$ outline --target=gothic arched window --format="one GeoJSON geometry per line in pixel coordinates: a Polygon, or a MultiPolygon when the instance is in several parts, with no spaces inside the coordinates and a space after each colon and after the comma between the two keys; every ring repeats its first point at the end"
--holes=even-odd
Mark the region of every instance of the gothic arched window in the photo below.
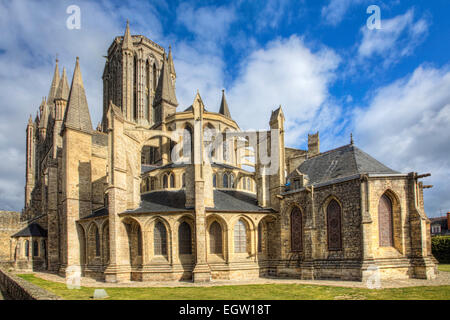
{"type": "Polygon", "coordinates": [[[100,256],[100,238],[99,231],[97,227],[95,227],[95,254],[96,256],[100,256]]]}
{"type": "Polygon", "coordinates": [[[33,256],[39,256],[39,250],[38,241],[34,240],[36,241],[33,241],[33,256]]]}
{"type": "Polygon", "coordinates": [[[217,187],[217,174],[213,174],[213,187],[217,187]]]}
{"type": "Polygon", "coordinates": [[[135,120],[138,118],[138,101],[137,97],[138,77],[138,65],[137,58],[138,57],[134,56],[134,60],[133,79],[133,115],[132,115],[135,120]]]}
{"type": "Polygon", "coordinates": [[[224,173],[222,179],[222,187],[224,188],[228,188],[229,186],[228,181],[229,183],[228,178],[228,174],[226,173],[224,173]]]}
{"type": "Polygon", "coordinates": [[[175,180],[174,175],[175,174],[171,173],[169,175],[169,188],[174,188],[175,186],[175,180]]]}
{"type": "Polygon", "coordinates": [[[295,206],[292,210],[291,213],[291,251],[294,252],[301,252],[303,248],[302,237],[303,239],[303,229],[302,216],[299,208],[295,206]]]}
{"type": "Polygon", "coordinates": [[[154,255],[167,255],[167,234],[166,229],[162,222],[158,221],[155,225],[154,230],[154,255]]]}
{"type": "Polygon", "coordinates": [[[247,178],[247,190],[251,191],[252,190],[251,183],[251,179],[249,178],[247,178]]]}
{"type": "Polygon", "coordinates": [[[163,188],[168,188],[168,175],[166,174],[164,174],[163,179],[163,188]]]}
{"type": "Polygon", "coordinates": [[[183,173],[182,176],[182,186],[183,188],[186,187],[186,173],[183,173]]]}
{"type": "Polygon", "coordinates": [[[26,257],[29,257],[29,242],[27,239],[25,242],[24,250],[25,249],[24,253],[26,257]]]}
{"type": "Polygon", "coordinates": [[[180,224],[178,233],[179,241],[179,253],[182,254],[192,254],[192,242],[191,229],[190,225],[186,222],[184,222],[180,224]]]}
{"type": "Polygon", "coordinates": [[[247,249],[246,224],[241,219],[236,222],[236,223],[234,227],[234,243],[235,253],[244,253],[248,250],[247,249]]]}
{"type": "Polygon", "coordinates": [[[262,247],[263,231],[262,224],[261,221],[258,225],[258,252],[262,252],[262,247]]]}
{"type": "Polygon", "coordinates": [[[328,244],[328,250],[342,250],[341,225],[341,208],[336,200],[331,200],[327,207],[327,222],[328,244]]]}
{"type": "Polygon", "coordinates": [[[388,246],[393,246],[393,226],[392,207],[392,203],[389,197],[385,193],[380,199],[378,207],[379,234],[379,244],[381,247],[388,246]]]}
{"type": "Polygon", "coordinates": [[[183,135],[183,158],[185,158],[185,161],[190,161],[191,165],[193,162],[194,153],[193,142],[193,133],[192,128],[188,125],[184,128],[183,135]]]}
{"type": "Polygon", "coordinates": [[[139,226],[137,226],[137,254],[138,256],[142,256],[142,236],[141,227],[139,226]]]}
{"type": "Polygon", "coordinates": [[[148,120],[149,120],[149,116],[150,96],[150,63],[147,59],[146,63],[145,72],[145,85],[146,83],[145,92],[145,99],[144,114],[144,118],[148,120]]]}
{"type": "Polygon", "coordinates": [[[220,225],[217,221],[214,221],[211,225],[209,229],[210,245],[210,253],[215,254],[222,254],[222,229],[220,225]]]}

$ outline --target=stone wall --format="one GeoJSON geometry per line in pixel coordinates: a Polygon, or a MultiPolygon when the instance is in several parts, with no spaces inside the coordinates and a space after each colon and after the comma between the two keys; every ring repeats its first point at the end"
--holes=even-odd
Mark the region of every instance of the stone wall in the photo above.
{"type": "Polygon", "coordinates": [[[8,299],[15,300],[62,300],[62,298],[41,288],[22,279],[10,273],[5,270],[0,268],[0,289],[4,295],[5,294],[8,299]]]}
{"type": "Polygon", "coordinates": [[[20,212],[4,211],[0,211],[0,261],[8,261],[12,259],[11,252],[10,237],[21,229],[22,224],[20,222],[20,212]]]}

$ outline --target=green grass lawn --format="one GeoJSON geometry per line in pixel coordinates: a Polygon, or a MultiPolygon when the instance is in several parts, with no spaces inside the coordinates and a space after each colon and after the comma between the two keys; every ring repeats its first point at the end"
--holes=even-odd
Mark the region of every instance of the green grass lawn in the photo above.
{"type": "MultiPolygon", "coordinates": [[[[375,290],[314,285],[286,284],[266,284],[262,285],[225,286],[205,287],[145,288],[105,288],[110,300],[150,300],[154,299],[169,300],[182,300],[186,299],[203,300],[278,300],[324,300],[347,299],[394,300],[450,300],[450,286],[426,287],[416,287],[392,289],[383,289],[375,290]]],[[[18,276],[32,283],[48,290],[68,300],[87,300],[92,299],[95,288],[82,287],[81,289],[67,289],[66,285],[41,279],[31,274],[22,274],[18,276]]]]}
{"type": "Polygon", "coordinates": [[[441,271],[450,272],[450,264],[439,264],[438,266],[438,270],[441,271]]]}

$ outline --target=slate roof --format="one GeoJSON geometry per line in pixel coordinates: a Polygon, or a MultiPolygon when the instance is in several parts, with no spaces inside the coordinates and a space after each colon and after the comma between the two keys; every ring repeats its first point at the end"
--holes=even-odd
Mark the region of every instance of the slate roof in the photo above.
{"type": "Polygon", "coordinates": [[[349,144],[336,149],[325,152],[304,161],[297,169],[303,174],[307,174],[308,184],[311,185],[327,182],[335,179],[342,178],[358,174],[398,174],[399,172],[392,170],[363,151],[352,144],[349,144]]]}
{"type": "MultiPolygon", "coordinates": [[[[144,165],[146,164],[141,165],[141,173],[144,173],[153,171],[159,169],[167,169],[178,168],[187,166],[186,164],[178,163],[171,163],[163,166],[153,165],[144,165]]],[[[212,167],[216,167],[228,169],[233,170],[233,169],[237,169],[247,171],[249,171],[244,169],[230,165],[222,163],[212,163],[211,165],[212,167]]]]}
{"type": "Polygon", "coordinates": [[[79,58],[77,57],[70,91],[69,98],[63,124],[63,131],[65,127],[73,129],[78,130],[89,133],[93,132],[92,124],[91,120],[86,96],[79,64],[79,58]]]}
{"type": "Polygon", "coordinates": [[[88,216],[83,218],[84,219],[93,218],[97,217],[108,216],[109,212],[107,208],[103,207],[94,211],[88,216]]]}
{"type": "Polygon", "coordinates": [[[12,236],[13,237],[47,237],[47,231],[44,229],[38,224],[34,222],[12,236]]]}
{"type": "MultiPolygon", "coordinates": [[[[137,209],[128,211],[125,213],[147,213],[172,212],[193,210],[193,208],[186,208],[185,205],[186,199],[184,190],[169,191],[166,190],[162,191],[157,191],[141,195],[141,206],[137,209]]],[[[214,190],[214,196],[215,208],[207,208],[208,211],[231,211],[254,212],[272,212],[272,209],[264,209],[258,206],[256,196],[252,194],[233,190],[214,190]]]]}

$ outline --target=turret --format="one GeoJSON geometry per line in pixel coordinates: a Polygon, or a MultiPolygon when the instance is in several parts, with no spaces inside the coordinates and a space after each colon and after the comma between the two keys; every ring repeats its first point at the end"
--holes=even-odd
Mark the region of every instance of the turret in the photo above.
{"type": "Polygon", "coordinates": [[[34,167],[35,163],[35,142],[34,138],[35,134],[34,130],[35,126],[31,114],[30,115],[26,130],[26,173],[25,196],[25,208],[29,207],[31,200],[31,193],[33,189],[34,185],[35,169],[34,167]]]}
{"type": "Polygon", "coordinates": [[[47,129],[49,114],[49,108],[45,98],[44,97],[42,101],[40,106],[41,114],[39,124],[39,130],[40,138],[43,140],[45,140],[47,129]]]}
{"type": "Polygon", "coordinates": [[[219,112],[221,114],[231,119],[231,115],[228,106],[224,91],[223,89],[222,91],[222,98],[220,107],[219,112]]]}
{"type": "Polygon", "coordinates": [[[169,63],[168,59],[164,57],[163,67],[158,84],[156,95],[157,117],[156,122],[164,121],[166,117],[176,112],[176,107],[178,106],[178,102],[176,97],[175,90],[170,73],[169,68],[169,63]]]}

